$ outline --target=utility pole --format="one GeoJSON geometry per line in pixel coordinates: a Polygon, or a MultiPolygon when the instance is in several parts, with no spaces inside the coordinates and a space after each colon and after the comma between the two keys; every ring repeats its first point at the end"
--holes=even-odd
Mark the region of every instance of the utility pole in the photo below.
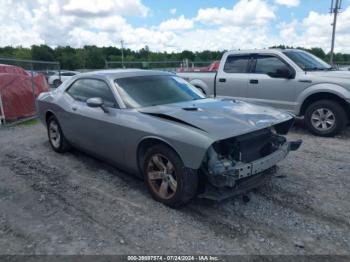
{"type": "Polygon", "coordinates": [[[330,57],[330,64],[333,65],[334,48],[335,38],[336,29],[337,17],[339,12],[341,8],[341,4],[342,0],[332,0],[331,2],[331,6],[330,13],[335,15],[334,16],[332,26],[333,27],[332,34],[331,50],[330,57]]]}
{"type": "Polygon", "coordinates": [[[124,66],[124,51],[123,53],[124,45],[124,41],[122,40],[120,40],[121,45],[122,59],[122,68],[126,68],[124,66]]]}

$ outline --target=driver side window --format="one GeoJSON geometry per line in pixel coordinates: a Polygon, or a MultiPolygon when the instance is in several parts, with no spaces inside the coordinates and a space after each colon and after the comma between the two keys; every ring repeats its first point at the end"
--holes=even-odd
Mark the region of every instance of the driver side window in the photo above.
{"type": "Polygon", "coordinates": [[[277,70],[290,70],[288,66],[277,57],[270,55],[260,55],[256,57],[256,64],[254,73],[261,74],[266,74],[272,77],[276,77],[278,74],[277,70]]]}
{"type": "Polygon", "coordinates": [[[118,107],[113,94],[108,85],[104,81],[95,79],[79,79],[70,86],[66,92],[77,101],[86,102],[90,98],[98,97],[102,99],[106,107],[118,107]]]}

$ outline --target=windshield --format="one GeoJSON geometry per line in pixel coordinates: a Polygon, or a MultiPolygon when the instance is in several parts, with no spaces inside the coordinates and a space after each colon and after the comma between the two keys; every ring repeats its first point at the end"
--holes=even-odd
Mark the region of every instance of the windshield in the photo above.
{"type": "Polygon", "coordinates": [[[135,108],[167,104],[181,102],[190,101],[205,98],[193,86],[181,78],[169,75],[160,75],[156,76],[143,76],[131,77],[116,79],[115,81],[119,87],[121,97],[128,108],[135,108]]]}
{"type": "Polygon", "coordinates": [[[283,53],[296,63],[300,68],[306,71],[319,70],[329,70],[333,68],[328,64],[322,60],[311,54],[306,52],[300,51],[284,51],[283,53]]]}

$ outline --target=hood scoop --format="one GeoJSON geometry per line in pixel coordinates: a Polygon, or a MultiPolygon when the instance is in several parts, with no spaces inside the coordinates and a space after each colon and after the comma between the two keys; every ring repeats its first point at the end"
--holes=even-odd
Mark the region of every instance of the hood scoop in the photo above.
{"type": "Polygon", "coordinates": [[[203,110],[197,107],[185,107],[181,109],[184,109],[182,110],[189,111],[203,111],[203,110]]]}
{"type": "Polygon", "coordinates": [[[232,98],[223,98],[220,100],[225,102],[226,101],[234,103],[236,103],[236,100],[232,98]]]}

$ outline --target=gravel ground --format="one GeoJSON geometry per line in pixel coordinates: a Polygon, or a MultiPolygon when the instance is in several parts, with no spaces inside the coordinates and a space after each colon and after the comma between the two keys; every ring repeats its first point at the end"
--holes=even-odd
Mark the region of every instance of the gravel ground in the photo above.
{"type": "Polygon", "coordinates": [[[179,210],[173,210],[151,199],[142,181],[111,166],[77,151],[60,155],[50,149],[44,127],[40,124],[0,129],[0,254],[190,254],[350,254],[350,128],[342,136],[335,138],[323,138],[311,136],[299,126],[292,131],[288,138],[301,138],[305,141],[299,151],[291,153],[286,160],[280,163],[278,173],[269,184],[249,193],[250,201],[245,203],[240,196],[218,203],[200,199],[196,199],[187,206],[179,210]]]}

